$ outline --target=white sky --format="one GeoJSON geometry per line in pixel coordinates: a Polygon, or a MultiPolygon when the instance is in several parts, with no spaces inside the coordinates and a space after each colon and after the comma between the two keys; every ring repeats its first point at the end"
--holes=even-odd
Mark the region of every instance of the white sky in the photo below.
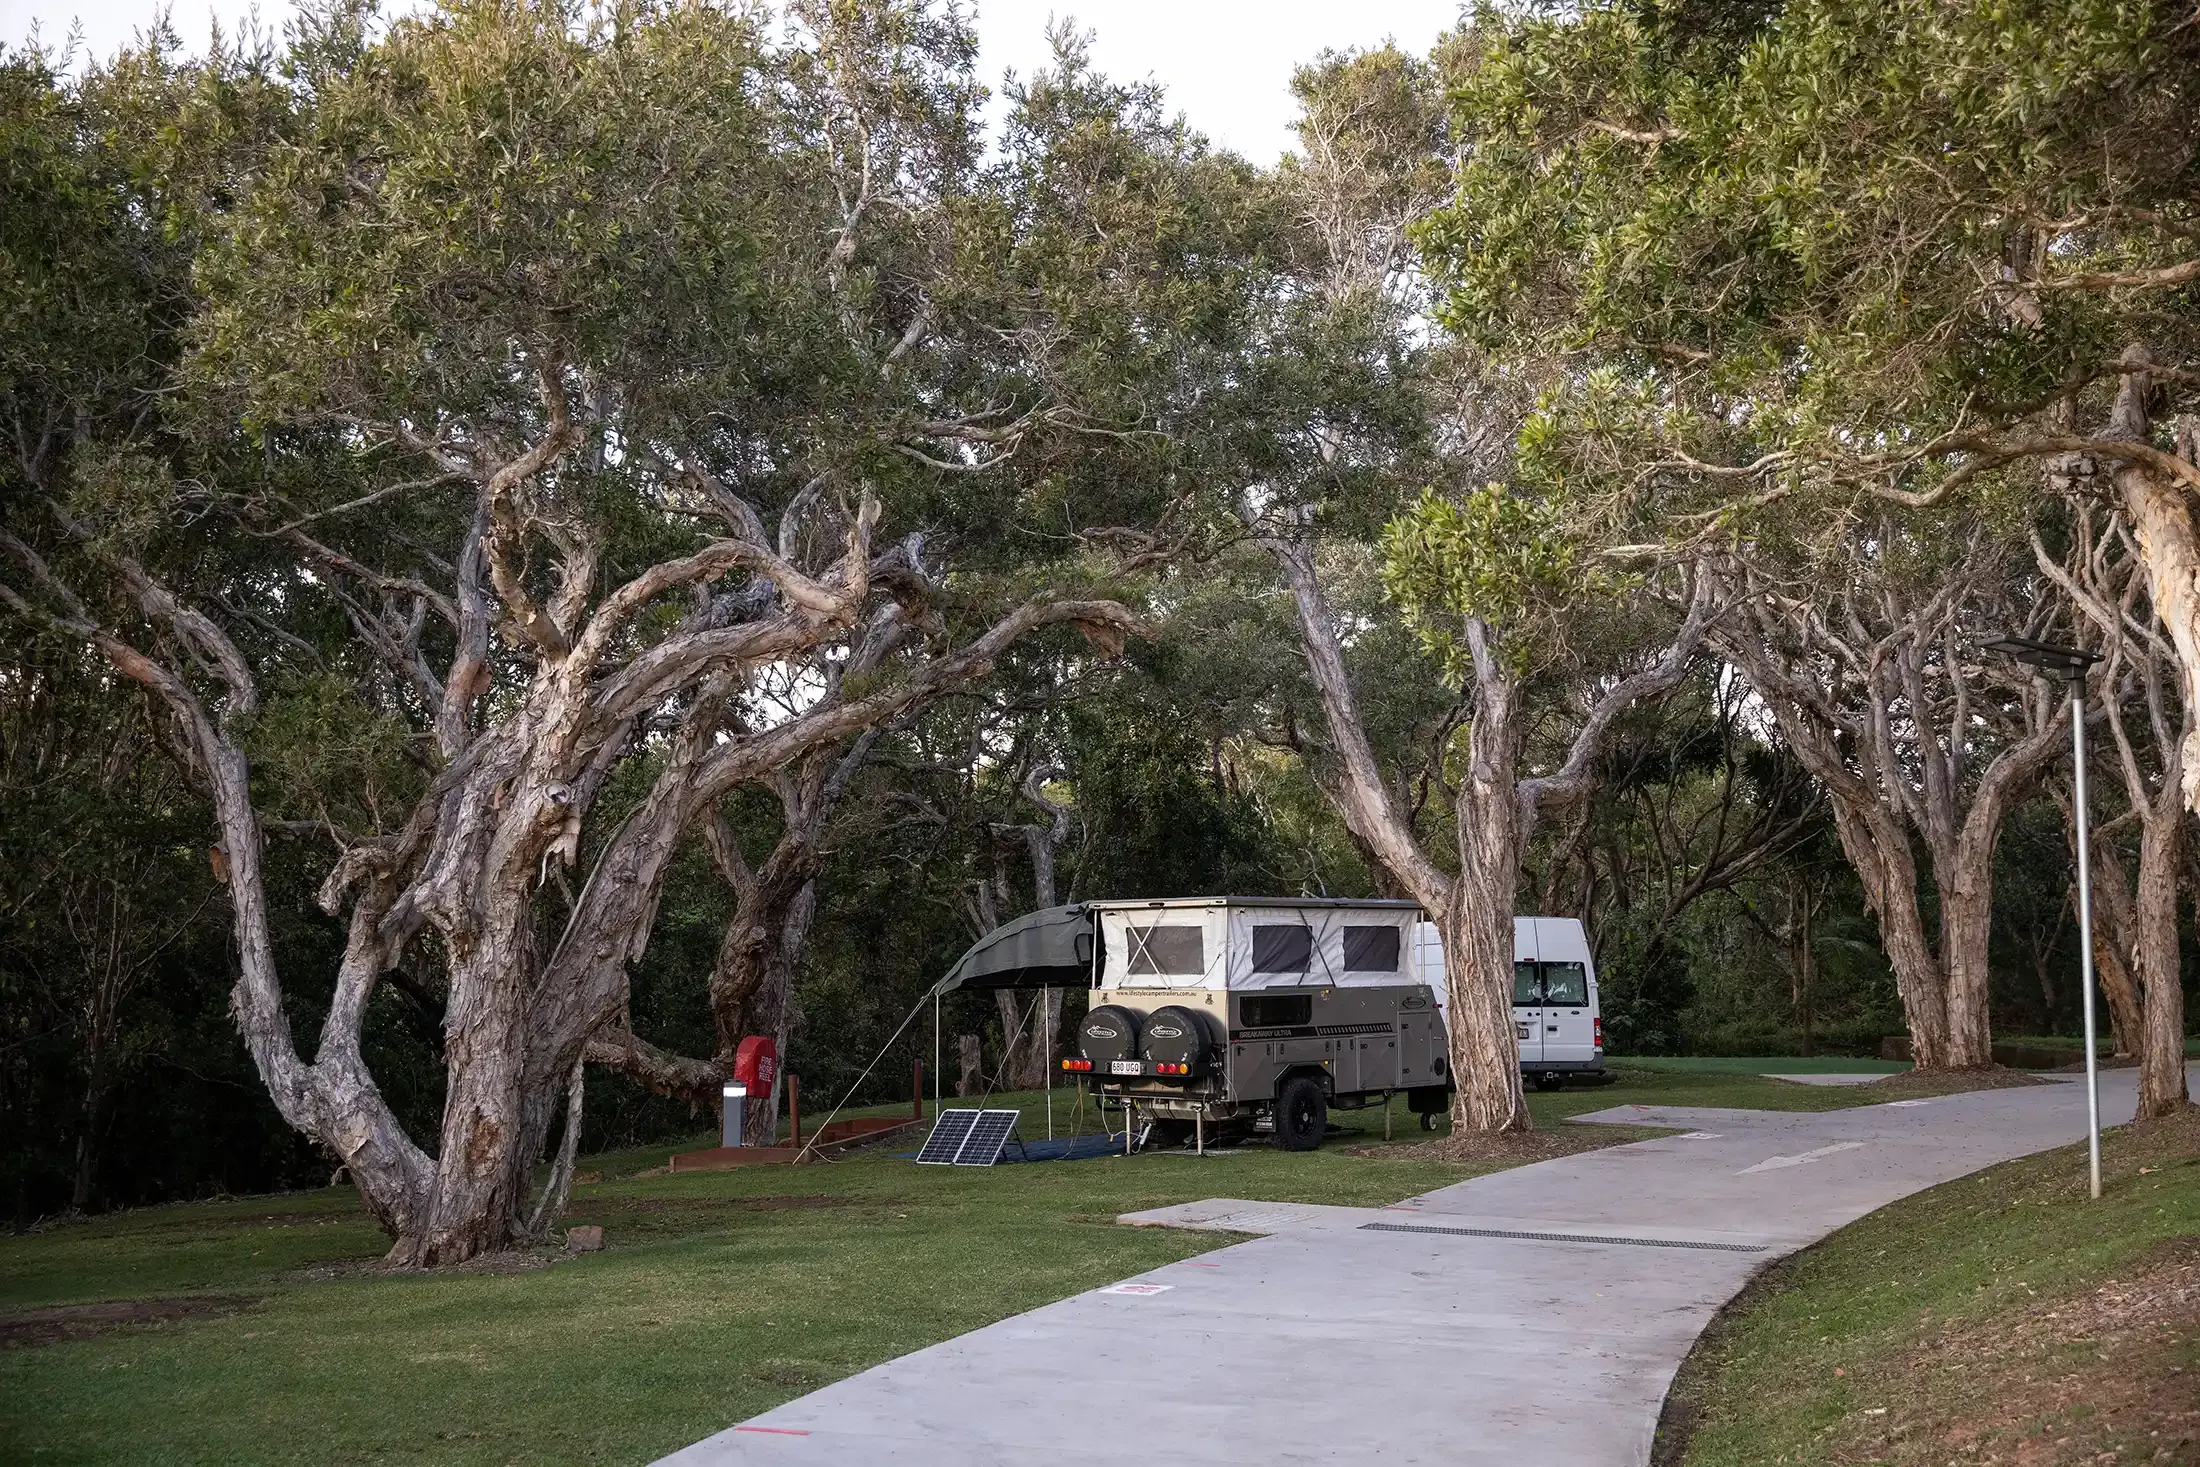
{"type": "MultiPolygon", "coordinates": [[[[1122,80],[1153,78],[1165,86],[1171,105],[1216,142],[1265,164],[1292,144],[1288,129],[1294,111],[1286,88],[1293,68],[1325,49],[1366,48],[1390,39],[1421,53],[1458,17],[1460,0],[977,0],[983,78],[996,89],[1004,69],[1026,75],[1049,58],[1043,32],[1053,15],[1073,16],[1080,29],[1097,33],[1092,55],[1100,71],[1122,80]]],[[[14,46],[38,28],[49,45],[62,41],[74,20],[81,23],[89,50],[102,57],[126,41],[158,12],[161,0],[0,0],[0,45],[14,46]]],[[[172,17],[188,48],[200,49],[212,18],[230,30],[255,9],[250,0],[173,0],[172,17]]],[[[256,7],[263,24],[274,30],[292,13],[287,0],[263,0],[256,7]]]]}

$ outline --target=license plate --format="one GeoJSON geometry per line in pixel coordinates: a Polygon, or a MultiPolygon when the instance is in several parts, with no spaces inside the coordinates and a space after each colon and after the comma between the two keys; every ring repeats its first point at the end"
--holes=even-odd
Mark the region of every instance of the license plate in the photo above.
{"type": "Polygon", "coordinates": [[[1110,1063],[1109,1074],[1138,1076],[1142,1071],[1142,1063],[1138,1061],[1115,1061],[1110,1063]]]}

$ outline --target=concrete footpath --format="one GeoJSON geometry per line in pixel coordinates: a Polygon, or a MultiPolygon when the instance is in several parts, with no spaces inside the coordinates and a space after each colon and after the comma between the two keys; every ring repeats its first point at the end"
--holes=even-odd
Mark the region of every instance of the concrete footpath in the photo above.
{"type": "MultiPolygon", "coordinates": [[[[885,1364],[805,1396],[663,1459],[680,1467],[893,1463],[911,1467],[1013,1467],[1048,1462],[1535,1464],[1539,1467],[1637,1467],[1646,1462],[1663,1397],[1688,1347],[1718,1309],[1762,1266],[1893,1200],[1995,1163],[2083,1138],[2083,1085],[2059,1083],[1811,1114],[1624,1106],[1582,1120],[1679,1128],[1681,1134],[1509,1169],[1376,1210],[1214,1200],[1128,1216],[1124,1221],[1265,1235],[1023,1314],[885,1364]]],[[[2104,1125],[2134,1114],[2135,1072],[2103,1074],[2104,1125]]]]}

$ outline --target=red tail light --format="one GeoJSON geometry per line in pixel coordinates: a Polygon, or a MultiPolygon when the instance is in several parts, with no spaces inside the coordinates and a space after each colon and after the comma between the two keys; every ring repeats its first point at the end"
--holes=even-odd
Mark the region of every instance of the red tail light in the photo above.
{"type": "Polygon", "coordinates": [[[1603,1046],[1602,1020],[1600,1016],[1593,1020],[1593,1040],[1595,1048],[1601,1050],[1603,1046]]]}
{"type": "Polygon", "coordinates": [[[1088,1072],[1092,1070],[1093,1066],[1091,1061],[1083,1058],[1066,1058],[1061,1061],[1061,1068],[1066,1071],[1079,1072],[1088,1072]]]}

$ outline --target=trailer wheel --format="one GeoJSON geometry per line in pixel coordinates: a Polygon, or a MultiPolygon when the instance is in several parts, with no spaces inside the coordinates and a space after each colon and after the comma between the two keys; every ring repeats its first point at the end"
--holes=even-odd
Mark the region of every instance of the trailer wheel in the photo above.
{"type": "Polygon", "coordinates": [[[1559,1072],[1545,1072],[1538,1075],[1534,1081],[1536,1090],[1547,1092],[1562,1089],[1565,1084],[1565,1077],[1559,1072]]]}
{"type": "Polygon", "coordinates": [[[1327,1101],[1320,1084],[1312,1078],[1302,1075],[1286,1081],[1278,1093],[1275,1109],[1275,1135],[1279,1146],[1286,1151],[1309,1151],[1318,1148],[1326,1131],[1327,1119],[1327,1101]]]}
{"type": "Polygon", "coordinates": [[[1178,1119],[1157,1119],[1152,1124],[1143,1149],[1154,1151],[1182,1149],[1192,1144],[1195,1134],[1195,1125],[1193,1121],[1178,1119]]]}
{"type": "Polygon", "coordinates": [[[1420,1128],[1424,1131],[1434,1132],[1436,1124],[1436,1112],[1430,1111],[1419,1112],[1420,1128]]]}

